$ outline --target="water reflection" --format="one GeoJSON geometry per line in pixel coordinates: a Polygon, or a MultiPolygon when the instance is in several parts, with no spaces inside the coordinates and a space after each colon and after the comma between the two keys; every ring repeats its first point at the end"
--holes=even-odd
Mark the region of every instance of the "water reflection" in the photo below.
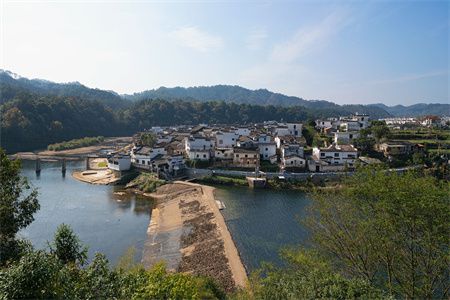
{"type": "Polygon", "coordinates": [[[136,247],[140,259],[152,208],[155,202],[151,199],[128,193],[116,193],[122,191],[124,187],[93,185],[76,181],[71,175],[73,171],[84,169],[84,161],[67,161],[66,166],[67,170],[65,178],[63,175],[60,162],[41,162],[41,175],[36,177],[35,164],[29,161],[23,161],[22,174],[28,177],[32,185],[39,189],[39,201],[42,208],[36,213],[34,223],[19,233],[24,237],[30,239],[37,248],[45,248],[48,240],[52,239],[57,226],[62,223],[69,224],[79,236],[82,241],[89,246],[89,254],[91,258],[95,252],[104,252],[113,263],[131,246],[136,247]]]}
{"type": "Polygon", "coordinates": [[[308,234],[306,230],[297,220],[303,216],[306,207],[310,201],[306,194],[294,191],[276,191],[266,189],[262,190],[239,187],[232,187],[216,186],[215,197],[223,201],[226,207],[222,212],[225,220],[236,244],[244,264],[249,271],[251,271],[259,267],[262,261],[266,261],[278,264],[282,263],[279,257],[279,250],[288,245],[292,245],[305,244],[308,234]]]}

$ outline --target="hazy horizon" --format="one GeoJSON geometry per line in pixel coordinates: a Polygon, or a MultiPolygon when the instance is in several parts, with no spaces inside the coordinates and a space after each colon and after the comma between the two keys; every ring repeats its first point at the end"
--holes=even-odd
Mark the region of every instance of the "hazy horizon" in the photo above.
{"type": "Polygon", "coordinates": [[[325,100],[341,104],[366,104],[383,103],[387,105],[449,102],[448,42],[449,34],[448,1],[422,2],[372,2],[364,3],[331,1],[316,3],[307,1],[274,3],[270,2],[219,3],[195,2],[160,3],[154,2],[97,2],[93,3],[73,2],[42,2],[38,3],[3,1],[1,9],[1,68],[31,79],[35,78],[58,82],[79,82],[88,87],[114,91],[120,94],[130,94],[162,87],[183,87],[225,85],[237,85],[250,89],[267,89],[274,92],[311,100],[325,100]]]}
{"type": "MultiPolygon", "coordinates": [[[[182,88],[189,89],[187,88],[207,87],[211,87],[220,85],[224,84],[219,84],[217,85],[213,85],[205,86],[207,85],[199,86],[162,86],[151,88],[145,90],[128,93],[119,93],[113,90],[104,90],[106,91],[115,93],[120,96],[124,96],[136,94],[151,90],[156,90],[160,88],[182,88]]],[[[267,89],[270,92],[283,94],[283,95],[291,97],[296,97],[301,98],[308,101],[323,101],[336,102],[331,99],[306,99],[299,96],[280,93],[280,92],[267,89]]],[[[49,81],[57,84],[73,84],[77,83],[82,85],[88,88],[95,89],[100,89],[96,87],[92,87],[87,85],[82,82],[77,81],[67,82],[59,82],[49,81]]],[[[37,80],[50,81],[43,78],[28,78],[14,72],[10,70],[6,70],[0,69],[0,70],[11,73],[17,76],[31,80],[37,80]]],[[[404,105],[407,106],[418,104],[449,104],[446,102],[435,102],[431,101],[427,102],[419,102],[404,105]]],[[[375,102],[371,103],[353,103],[356,104],[361,104],[365,105],[370,104],[380,104],[378,103],[384,104],[388,106],[403,105],[401,104],[394,104],[396,105],[381,103],[383,102],[375,102]]],[[[252,90],[254,91],[258,89],[251,89],[247,87],[238,85],[231,85],[234,86],[238,86],[242,88],[252,90]]],[[[344,105],[349,103],[339,103],[337,104],[344,105]]],[[[261,89],[265,89],[267,88],[259,88],[261,89]]]]}

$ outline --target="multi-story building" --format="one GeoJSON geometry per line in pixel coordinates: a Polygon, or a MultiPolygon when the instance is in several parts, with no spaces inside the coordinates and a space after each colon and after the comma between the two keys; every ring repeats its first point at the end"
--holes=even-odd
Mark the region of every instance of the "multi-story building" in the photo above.
{"type": "Polygon", "coordinates": [[[259,149],[257,148],[245,148],[235,147],[234,150],[233,165],[237,167],[243,167],[254,168],[259,165],[260,158],[259,149]]]}
{"type": "Polygon", "coordinates": [[[192,136],[188,138],[185,138],[185,152],[187,157],[191,160],[210,160],[213,154],[214,146],[214,141],[209,138],[203,136],[195,135],[197,136],[192,136]]]}
{"type": "Polygon", "coordinates": [[[215,133],[216,145],[217,148],[231,148],[235,146],[239,137],[239,135],[234,132],[219,131],[215,133]]]}
{"type": "Polygon", "coordinates": [[[320,148],[314,147],[311,158],[308,162],[309,170],[315,172],[340,171],[353,168],[356,160],[358,156],[358,152],[356,148],[352,145],[337,145],[333,144],[326,148],[320,148]]]}

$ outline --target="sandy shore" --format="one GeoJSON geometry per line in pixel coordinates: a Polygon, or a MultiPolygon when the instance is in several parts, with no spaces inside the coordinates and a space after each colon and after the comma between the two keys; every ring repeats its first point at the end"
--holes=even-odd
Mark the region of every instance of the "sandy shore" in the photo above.
{"type": "Polygon", "coordinates": [[[152,212],[151,221],[147,232],[148,237],[144,247],[143,258],[143,265],[148,268],[162,260],[166,261],[169,270],[205,275],[215,278],[220,285],[227,291],[232,291],[237,286],[245,286],[247,279],[247,275],[237,250],[214,198],[214,188],[197,184],[182,182],[176,182],[159,187],[156,193],[149,194],[157,199],[157,206],[152,212]]]}
{"type": "Polygon", "coordinates": [[[72,174],[73,177],[78,180],[84,182],[92,184],[100,184],[105,185],[112,184],[120,180],[120,178],[115,177],[112,171],[108,169],[102,169],[100,170],[94,170],[78,171],[74,171],[72,174]]]}

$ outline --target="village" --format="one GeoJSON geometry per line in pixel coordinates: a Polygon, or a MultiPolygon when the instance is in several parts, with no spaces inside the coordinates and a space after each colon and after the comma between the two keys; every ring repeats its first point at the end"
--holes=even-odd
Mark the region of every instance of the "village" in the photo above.
{"type": "MultiPolygon", "coordinates": [[[[145,170],[156,173],[160,178],[168,180],[182,177],[188,169],[206,169],[255,172],[269,172],[281,174],[346,172],[354,170],[357,165],[378,164],[387,159],[392,160],[396,157],[410,157],[415,153],[424,153],[424,144],[395,140],[391,140],[378,133],[370,133],[370,128],[374,123],[368,114],[356,114],[347,117],[318,119],[305,131],[305,124],[294,122],[285,122],[267,121],[263,123],[237,126],[200,124],[195,126],[154,127],[134,135],[132,144],[123,151],[109,153],[108,168],[119,173],[132,169],[145,170]],[[356,141],[363,136],[367,136],[367,131],[369,138],[378,134],[375,145],[370,145],[370,149],[359,149],[356,141]],[[318,138],[311,142],[311,135],[315,135],[318,138]],[[367,152],[375,154],[370,156],[367,152]]],[[[374,121],[392,128],[413,124],[424,127],[431,126],[437,120],[431,119],[420,122],[414,119],[391,119],[374,121]]]]}

